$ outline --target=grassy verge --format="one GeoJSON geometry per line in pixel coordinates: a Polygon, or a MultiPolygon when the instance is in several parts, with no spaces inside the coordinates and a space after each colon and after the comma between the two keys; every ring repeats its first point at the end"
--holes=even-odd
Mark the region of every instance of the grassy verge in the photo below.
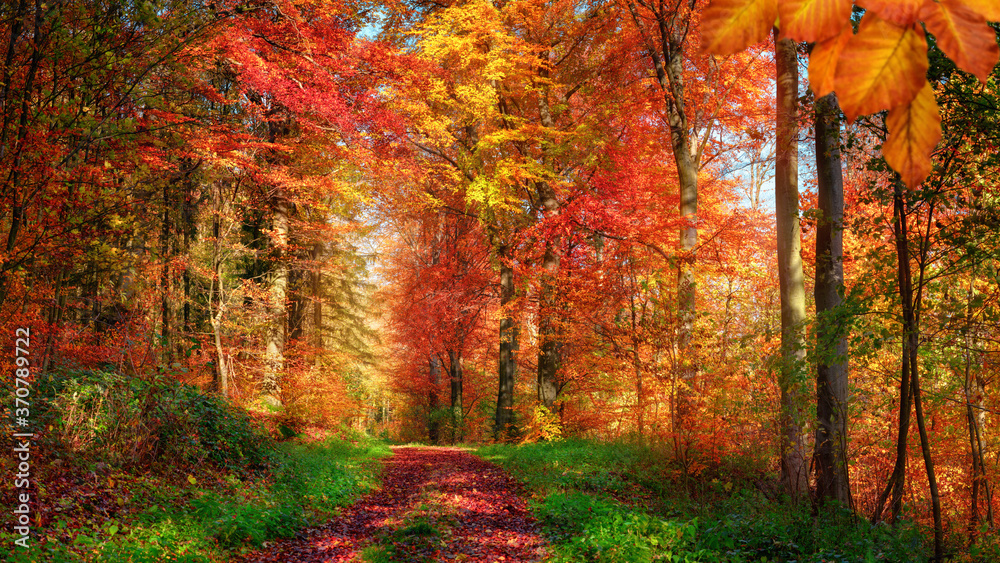
{"type": "Polygon", "coordinates": [[[631,445],[570,440],[517,446],[493,445],[478,449],[478,455],[503,467],[521,480],[534,495],[533,509],[553,545],[553,562],[611,562],[634,563],[657,561],[729,563],[772,562],[820,563],[837,562],[907,562],[928,560],[925,538],[913,526],[873,527],[844,511],[819,518],[812,517],[809,506],[798,506],[767,498],[751,478],[732,479],[741,472],[722,468],[687,480],[665,462],[662,454],[631,445]]]}
{"type": "MultiPolygon", "coordinates": [[[[278,538],[291,537],[301,527],[322,521],[378,484],[378,465],[372,461],[389,453],[386,447],[372,443],[355,444],[335,439],[316,444],[288,443],[279,445],[273,470],[254,474],[208,467],[196,470],[136,474],[120,470],[94,470],[93,465],[84,463],[67,471],[72,488],[53,503],[51,522],[37,529],[30,549],[14,548],[5,560],[11,563],[98,561],[111,563],[172,561],[196,563],[220,561],[278,538]]],[[[14,539],[6,531],[0,540],[9,547],[14,539]]]]}
{"type": "Polygon", "coordinates": [[[29,549],[15,546],[10,524],[0,529],[0,560],[12,563],[130,562],[220,562],[276,539],[293,536],[301,527],[322,521],[378,485],[379,458],[391,453],[383,444],[355,435],[310,442],[275,442],[243,412],[214,397],[166,379],[136,382],[113,374],[80,372],[38,385],[52,408],[45,421],[48,431],[38,448],[33,481],[37,488],[29,549]]]}

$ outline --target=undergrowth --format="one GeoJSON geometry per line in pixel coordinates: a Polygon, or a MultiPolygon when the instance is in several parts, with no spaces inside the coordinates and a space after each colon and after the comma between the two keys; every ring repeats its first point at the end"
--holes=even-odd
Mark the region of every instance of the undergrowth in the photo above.
{"type": "Polygon", "coordinates": [[[0,534],[0,544],[13,547],[3,560],[10,563],[128,562],[133,563],[169,561],[192,563],[227,561],[232,555],[246,552],[278,538],[290,537],[303,526],[323,521],[378,485],[377,458],[391,454],[385,445],[349,431],[321,442],[292,441],[277,443],[242,411],[217,398],[163,377],[138,382],[116,374],[73,372],[42,382],[39,393],[51,407],[44,422],[49,430],[38,450],[38,467],[46,466],[34,479],[39,500],[29,548],[14,547],[9,525],[0,534]]]}
{"type": "Polygon", "coordinates": [[[519,445],[491,445],[478,450],[478,455],[505,468],[522,481],[534,495],[533,510],[553,546],[553,562],[639,563],[657,561],[725,563],[755,563],[910,562],[929,560],[925,537],[912,525],[872,526],[843,509],[814,518],[809,506],[768,499],[750,479],[739,480],[738,461],[731,461],[733,467],[691,478],[670,465],[662,453],[634,445],[573,440],[519,445]]]}

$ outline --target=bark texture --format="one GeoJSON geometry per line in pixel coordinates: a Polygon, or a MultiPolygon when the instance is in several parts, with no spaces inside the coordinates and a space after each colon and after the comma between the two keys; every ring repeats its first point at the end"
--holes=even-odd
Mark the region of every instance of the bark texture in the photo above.
{"type": "Polygon", "coordinates": [[[776,35],[777,121],[777,152],[775,186],[775,198],[781,318],[781,361],[779,379],[781,395],[781,455],[782,481],[792,497],[807,495],[809,490],[808,462],[807,457],[808,424],[803,405],[803,386],[806,348],[804,330],[806,315],[804,281],[801,254],[801,237],[798,208],[798,185],[797,181],[798,135],[797,111],[798,69],[795,43],[788,39],[778,40],[776,35]]]}
{"type": "Polygon", "coordinates": [[[814,451],[814,464],[818,502],[835,501],[851,507],[851,498],[847,467],[846,449],[848,400],[848,348],[844,328],[833,321],[841,304],[844,284],[843,259],[843,217],[844,213],[843,180],[840,155],[840,130],[839,109],[834,93],[815,101],[815,122],[818,201],[821,216],[817,224],[816,245],[816,266],[814,294],[817,316],[820,320],[816,330],[817,348],[820,352],[816,375],[817,423],[814,451]]]}

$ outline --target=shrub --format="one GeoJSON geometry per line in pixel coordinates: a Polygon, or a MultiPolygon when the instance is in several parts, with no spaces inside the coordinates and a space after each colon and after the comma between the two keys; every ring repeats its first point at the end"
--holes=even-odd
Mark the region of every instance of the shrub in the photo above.
{"type": "Polygon", "coordinates": [[[130,378],[114,372],[69,370],[45,375],[39,383],[39,392],[50,406],[45,420],[55,428],[62,443],[74,451],[99,455],[103,460],[119,464],[141,464],[163,456],[193,463],[207,460],[217,464],[261,470],[274,464],[274,446],[252,422],[249,416],[220,397],[205,394],[195,387],[183,384],[160,373],[149,379],[130,378]]]}

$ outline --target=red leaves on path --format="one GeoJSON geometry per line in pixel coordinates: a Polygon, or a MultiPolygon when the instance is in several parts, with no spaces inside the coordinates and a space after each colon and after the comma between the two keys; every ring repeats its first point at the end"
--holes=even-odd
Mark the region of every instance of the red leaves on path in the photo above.
{"type": "Polygon", "coordinates": [[[386,460],[383,487],[345,510],[341,516],[319,527],[307,530],[296,539],[284,541],[268,551],[251,554],[245,561],[261,563],[337,563],[361,560],[361,552],[378,538],[384,538],[383,543],[392,541],[390,533],[408,525],[407,516],[417,509],[420,514],[439,513],[438,528],[447,527],[442,534],[442,546],[413,561],[518,562],[540,561],[545,555],[544,544],[521,496],[520,485],[500,468],[457,448],[394,448],[394,455],[386,460]]]}

